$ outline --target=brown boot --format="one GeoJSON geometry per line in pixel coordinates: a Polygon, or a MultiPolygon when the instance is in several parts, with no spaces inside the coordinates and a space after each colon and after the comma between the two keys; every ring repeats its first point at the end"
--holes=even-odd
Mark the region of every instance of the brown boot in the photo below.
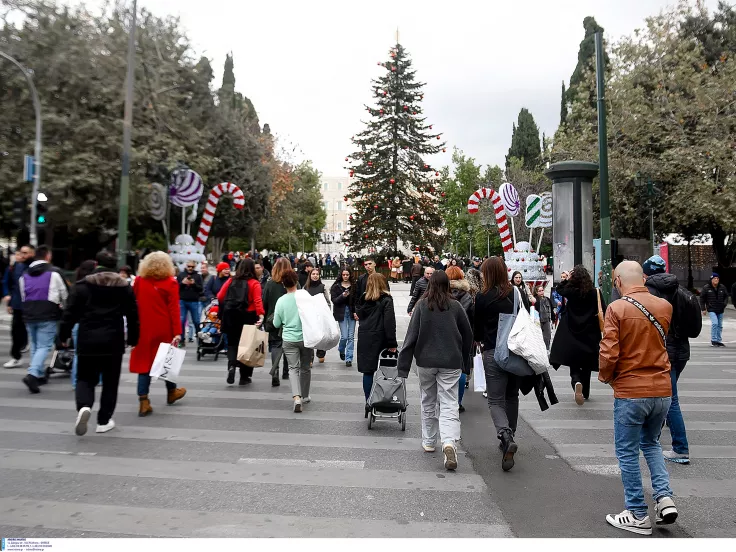
{"type": "Polygon", "coordinates": [[[145,417],[153,413],[153,409],[152,409],[148,395],[140,395],[139,398],[139,417],[145,417]]]}
{"type": "Polygon", "coordinates": [[[186,389],[182,387],[183,388],[177,388],[169,392],[167,396],[167,405],[171,405],[183,398],[186,394],[186,389]]]}

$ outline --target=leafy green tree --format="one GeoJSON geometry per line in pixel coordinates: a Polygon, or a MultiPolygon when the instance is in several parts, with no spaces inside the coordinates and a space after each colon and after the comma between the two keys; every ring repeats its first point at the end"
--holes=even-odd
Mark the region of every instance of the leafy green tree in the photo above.
{"type": "Polygon", "coordinates": [[[521,160],[525,169],[534,169],[539,167],[541,163],[541,151],[539,130],[532,115],[526,108],[522,108],[518,116],[517,124],[513,125],[511,145],[506,160],[507,167],[513,157],[521,160]]]}
{"type": "Polygon", "coordinates": [[[353,142],[359,149],[345,160],[352,162],[351,173],[355,178],[347,195],[356,211],[347,234],[347,241],[351,250],[356,252],[369,248],[390,252],[398,251],[401,242],[406,247],[418,245],[423,249],[438,250],[442,240],[441,226],[442,222],[438,208],[439,192],[436,177],[440,174],[423,159],[444,149],[440,134],[426,121],[422,106],[422,82],[416,82],[411,60],[402,45],[396,44],[390,51],[390,59],[382,65],[386,72],[372,83],[374,106],[365,106],[371,118],[365,125],[365,129],[354,137],[353,142]]]}

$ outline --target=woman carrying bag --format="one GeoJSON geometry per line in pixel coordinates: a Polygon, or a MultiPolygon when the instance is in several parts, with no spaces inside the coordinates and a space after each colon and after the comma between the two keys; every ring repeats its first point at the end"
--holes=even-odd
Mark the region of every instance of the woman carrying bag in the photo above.
{"type": "Polygon", "coordinates": [[[445,469],[454,470],[458,467],[456,444],[460,437],[460,426],[458,394],[461,374],[469,372],[473,339],[473,332],[464,307],[450,294],[450,282],[445,272],[440,270],[435,272],[430,279],[426,295],[415,306],[399,359],[398,367],[399,377],[408,377],[413,358],[416,360],[421,392],[422,445],[425,452],[435,452],[438,436],[441,440],[445,469]]]}
{"type": "Polygon", "coordinates": [[[354,350],[354,341],[355,327],[356,323],[354,318],[355,310],[355,302],[354,297],[355,291],[355,287],[351,271],[347,269],[342,269],[339,279],[335,281],[330,291],[333,307],[333,316],[340,326],[340,331],[341,335],[338,347],[340,358],[346,362],[346,367],[351,367],[352,365],[354,350]]]}
{"type": "Polygon", "coordinates": [[[287,270],[291,270],[290,262],[284,257],[278,259],[272,269],[271,277],[266,284],[263,290],[263,306],[265,314],[265,320],[264,329],[269,333],[268,344],[272,364],[270,373],[273,387],[280,386],[279,373],[279,365],[283,356],[283,366],[282,379],[288,379],[288,365],[286,357],[283,353],[283,345],[282,332],[273,326],[273,320],[276,304],[279,298],[286,294],[286,289],[282,282],[283,273],[287,270]]]}
{"type": "Polygon", "coordinates": [[[539,314],[539,321],[543,336],[546,348],[549,351],[551,343],[551,332],[552,324],[556,316],[556,312],[553,306],[552,299],[544,295],[544,287],[540,285],[534,289],[535,302],[534,307],[539,314]]]}
{"type": "MultiPolygon", "coordinates": [[[[333,308],[330,299],[330,295],[324,284],[321,280],[321,273],[319,268],[312,268],[310,272],[309,277],[306,284],[305,289],[311,296],[319,295],[323,295],[327,303],[328,307],[333,308]]],[[[316,355],[320,363],[324,363],[326,354],[326,351],[322,350],[317,350],[316,355]]]]}
{"type": "Polygon", "coordinates": [[[238,361],[238,346],[244,325],[254,325],[261,328],[265,313],[262,301],[262,290],[255,272],[255,264],[252,259],[246,258],[238,263],[234,277],[224,284],[217,296],[222,317],[222,328],[228,339],[228,367],[227,384],[234,384],[236,367],[240,369],[239,385],[246,385],[252,382],[253,367],[246,366],[238,361]]]}
{"type": "Polygon", "coordinates": [[[581,406],[589,398],[591,373],[598,371],[599,349],[601,338],[603,316],[606,309],[606,304],[593,284],[590,274],[584,266],[578,265],[572,270],[561,274],[561,281],[557,288],[558,293],[566,300],[564,310],[551,348],[550,363],[556,370],[561,365],[570,366],[571,385],[574,391],[574,398],[577,405],[581,406]]]}

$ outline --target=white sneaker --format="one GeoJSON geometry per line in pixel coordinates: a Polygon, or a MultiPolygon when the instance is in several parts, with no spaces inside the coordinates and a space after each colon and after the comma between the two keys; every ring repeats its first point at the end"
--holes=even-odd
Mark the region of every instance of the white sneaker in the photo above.
{"type": "Polygon", "coordinates": [[[659,525],[662,524],[671,524],[675,522],[678,516],[678,512],[674,503],[671,497],[662,497],[657,503],[655,507],[656,514],[655,519],[655,523],[659,525]]]}
{"type": "Polygon", "coordinates": [[[91,415],[91,409],[88,407],[84,407],[79,410],[76,420],[75,427],[75,434],[78,436],[82,436],[86,434],[87,430],[87,425],[91,415]]]}
{"type": "Polygon", "coordinates": [[[311,397],[307,396],[302,398],[302,402],[303,404],[307,404],[311,402],[311,397]]]}
{"type": "Polygon", "coordinates": [[[436,446],[434,445],[422,444],[423,450],[426,452],[431,453],[436,451],[436,446]]]}
{"type": "Polygon", "coordinates": [[[115,428],[115,423],[113,419],[110,419],[108,423],[104,425],[100,425],[98,424],[96,429],[96,433],[104,433],[108,432],[114,428],[115,428]]]}
{"type": "Polygon", "coordinates": [[[302,401],[300,397],[295,397],[294,400],[293,408],[293,412],[298,413],[302,412],[302,401]]]}
{"type": "Polygon", "coordinates": [[[681,454],[677,453],[673,450],[667,450],[662,452],[665,459],[675,463],[684,464],[689,464],[690,462],[688,454],[681,454]]]}
{"type": "Polygon", "coordinates": [[[617,528],[638,534],[645,535],[652,535],[652,527],[649,515],[639,521],[629,510],[625,510],[618,515],[610,514],[606,516],[606,521],[611,525],[617,528]]]}
{"type": "Polygon", "coordinates": [[[453,471],[457,469],[458,465],[457,455],[457,451],[455,445],[448,443],[443,445],[444,463],[445,469],[453,471]]]}
{"type": "Polygon", "coordinates": [[[22,364],[21,360],[17,359],[12,359],[2,365],[4,368],[9,369],[13,368],[20,367],[22,364]]]}

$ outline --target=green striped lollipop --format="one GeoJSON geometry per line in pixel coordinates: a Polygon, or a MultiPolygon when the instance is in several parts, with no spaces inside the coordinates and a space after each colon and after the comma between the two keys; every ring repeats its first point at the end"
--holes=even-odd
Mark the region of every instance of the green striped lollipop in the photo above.
{"type": "Polygon", "coordinates": [[[526,209],[525,224],[527,228],[535,228],[539,227],[542,204],[542,198],[538,195],[532,194],[526,197],[526,209]]]}

